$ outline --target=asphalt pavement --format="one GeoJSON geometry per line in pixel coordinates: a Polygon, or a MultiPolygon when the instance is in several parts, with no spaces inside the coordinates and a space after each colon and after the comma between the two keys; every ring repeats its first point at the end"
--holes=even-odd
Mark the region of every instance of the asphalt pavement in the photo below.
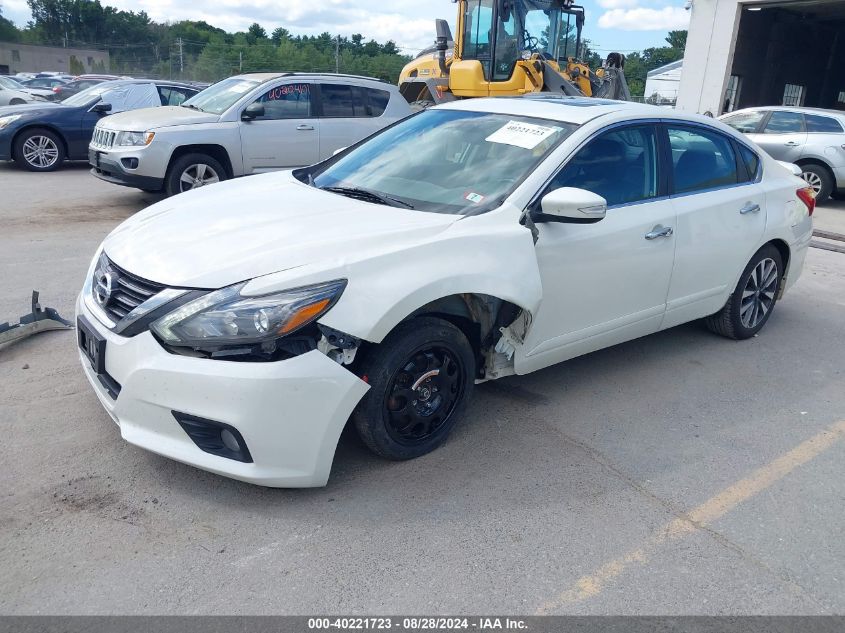
{"type": "MultiPolygon", "coordinates": [[[[371,456],[351,432],[342,437],[327,488],[283,491],[257,487],[196,470],[125,444],[79,369],[73,332],[47,332],[0,351],[0,614],[49,614],[568,613],[579,614],[821,614],[845,611],[845,254],[811,248],[802,280],[782,299],[761,335],[745,342],[729,341],[691,323],[526,376],[480,385],[466,418],[443,448],[415,461],[394,464],[371,456]]],[[[0,322],[26,313],[32,288],[40,290],[42,302],[69,316],[94,249],[112,227],[159,198],[95,180],[82,165],[49,174],[30,174],[0,163],[0,322]]],[[[818,211],[819,226],[845,234],[845,202],[835,202],[818,211]]]]}

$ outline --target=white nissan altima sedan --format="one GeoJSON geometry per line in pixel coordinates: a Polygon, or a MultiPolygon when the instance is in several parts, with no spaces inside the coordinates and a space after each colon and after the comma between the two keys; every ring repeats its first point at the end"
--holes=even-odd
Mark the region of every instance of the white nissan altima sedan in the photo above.
{"type": "Polygon", "coordinates": [[[159,202],[120,225],[105,240],[93,259],[77,305],[80,360],[97,395],[128,442],[196,467],[249,482],[287,488],[325,485],[342,428],[351,419],[365,444],[381,457],[398,460],[422,456],[444,442],[464,411],[475,383],[534,371],[592,351],[698,319],[719,334],[741,340],[760,332],[785,290],[799,278],[812,232],[813,195],[807,184],[731,128],[711,119],[637,104],[565,97],[471,99],[432,108],[408,118],[316,166],[222,183],[159,202]]]}

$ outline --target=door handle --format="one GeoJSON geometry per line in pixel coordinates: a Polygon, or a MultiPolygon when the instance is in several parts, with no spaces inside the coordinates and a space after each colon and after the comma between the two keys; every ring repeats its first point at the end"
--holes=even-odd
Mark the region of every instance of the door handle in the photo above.
{"type": "Polygon", "coordinates": [[[672,227],[664,227],[661,225],[657,225],[648,233],[644,236],[646,240],[653,240],[660,237],[668,237],[672,235],[673,231],[672,227]]]}
{"type": "Polygon", "coordinates": [[[757,213],[760,209],[760,205],[755,203],[748,202],[747,204],[740,209],[740,214],[757,213]]]}
{"type": "Polygon", "coordinates": [[[795,141],[790,141],[783,144],[788,147],[796,147],[800,145],[801,144],[795,141]]]}
{"type": "Polygon", "coordinates": [[[310,125],[305,124],[301,124],[296,127],[296,130],[303,131],[315,130],[314,129],[314,127],[310,125]]]}

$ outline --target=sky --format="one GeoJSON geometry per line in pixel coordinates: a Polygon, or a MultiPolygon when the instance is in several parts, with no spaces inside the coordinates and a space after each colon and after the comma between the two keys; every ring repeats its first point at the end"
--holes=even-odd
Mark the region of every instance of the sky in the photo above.
{"type": "MultiPolygon", "coordinates": [[[[145,10],[154,21],[202,20],[230,32],[245,30],[254,22],[260,23],[269,33],[280,25],[294,34],[316,35],[326,31],[347,36],[358,33],[381,42],[392,40],[407,54],[414,54],[434,41],[434,19],[446,18],[454,30],[457,6],[448,0],[328,0],[309,2],[305,0],[215,0],[200,4],[192,0],[101,0],[102,4],[135,11],[145,10]]],[[[664,37],[669,30],[686,29],[689,19],[689,11],[684,10],[685,0],[580,0],[587,14],[583,34],[603,57],[612,50],[625,53],[653,46],[665,46],[664,37]]],[[[25,0],[0,0],[4,17],[23,27],[31,16],[25,0]]]]}

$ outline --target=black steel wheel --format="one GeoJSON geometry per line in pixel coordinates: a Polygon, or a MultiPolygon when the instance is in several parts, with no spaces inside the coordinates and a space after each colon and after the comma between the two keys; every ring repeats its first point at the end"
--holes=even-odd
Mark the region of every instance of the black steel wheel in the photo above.
{"type": "Polygon", "coordinates": [[[431,317],[419,317],[402,324],[366,356],[358,369],[361,376],[370,384],[370,389],[353,412],[353,420],[363,441],[373,452],[388,459],[401,460],[414,458],[432,451],[446,439],[462,413],[473,386],[475,373],[475,361],[472,347],[459,329],[447,321],[431,317]]]}

